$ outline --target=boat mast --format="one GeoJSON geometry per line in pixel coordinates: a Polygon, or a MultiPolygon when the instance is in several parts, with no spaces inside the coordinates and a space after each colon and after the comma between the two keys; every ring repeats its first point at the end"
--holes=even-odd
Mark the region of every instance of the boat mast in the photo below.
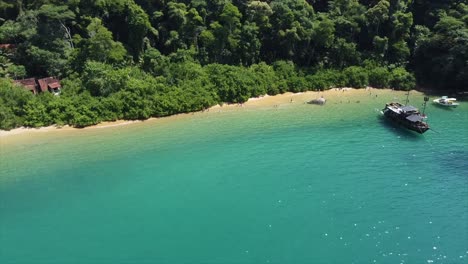
{"type": "Polygon", "coordinates": [[[424,98],[424,102],[423,107],[424,105],[423,112],[423,116],[425,116],[425,111],[428,100],[429,102],[429,97],[425,96],[424,98]]]}
{"type": "Polygon", "coordinates": [[[410,91],[408,89],[407,93],[406,102],[405,100],[405,105],[407,105],[409,101],[409,95],[410,91]]]}

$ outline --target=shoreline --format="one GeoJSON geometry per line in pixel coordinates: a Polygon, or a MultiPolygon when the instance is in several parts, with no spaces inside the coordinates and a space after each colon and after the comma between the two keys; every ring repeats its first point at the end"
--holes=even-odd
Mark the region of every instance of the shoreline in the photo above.
{"type": "MultiPolygon", "coordinates": [[[[367,95],[373,91],[387,92],[406,93],[405,91],[398,91],[390,89],[381,89],[369,87],[359,89],[344,87],[342,88],[333,88],[323,91],[309,91],[296,93],[288,92],[276,95],[265,95],[258,97],[251,98],[246,102],[242,104],[226,104],[213,106],[203,111],[184,113],[163,117],[154,117],[144,120],[127,120],[105,121],[95,125],[82,128],[77,128],[67,125],[60,127],[54,125],[46,127],[34,128],[20,127],[8,131],[4,130],[0,130],[0,140],[16,136],[28,134],[34,134],[54,132],[81,131],[85,131],[89,130],[128,126],[130,125],[158,120],[168,120],[183,116],[198,114],[202,114],[211,110],[219,110],[217,111],[227,110],[231,111],[237,109],[261,107],[276,107],[292,103],[304,103],[310,100],[324,96],[327,101],[331,98],[339,98],[348,96],[354,96],[367,95]]],[[[422,93],[412,89],[411,93],[422,93]]]]}

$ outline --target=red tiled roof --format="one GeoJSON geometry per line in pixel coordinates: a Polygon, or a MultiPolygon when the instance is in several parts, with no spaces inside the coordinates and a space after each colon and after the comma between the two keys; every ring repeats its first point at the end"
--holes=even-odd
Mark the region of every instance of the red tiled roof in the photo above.
{"type": "Polygon", "coordinates": [[[59,82],[57,81],[58,82],[49,83],[48,86],[53,89],[60,88],[61,88],[61,86],[59,82]]]}
{"type": "Polygon", "coordinates": [[[49,77],[41,79],[38,80],[39,86],[41,91],[44,92],[48,91],[48,89],[49,87],[53,89],[56,88],[60,88],[61,86],[60,82],[59,80],[52,77],[49,77]]]}
{"type": "Polygon", "coordinates": [[[35,93],[39,91],[43,92],[47,92],[49,89],[59,89],[61,88],[61,84],[59,80],[55,78],[51,77],[46,77],[48,78],[39,79],[36,83],[36,79],[34,78],[25,79],[21,80],[15,80],[14,83],[15,83],[22,86],[26,89],[34,92],[35,93]]]}
{"type": "Polygon", "coordinates": [[[37,88],[36,82],[34,78],[28,78],[30,79],[16,80],[15,79],[14,83],[22,86],[26,89],[34,92],[35,94],[36,92],[36,86],[37,88]]]}
{"type": "Polygon", "coordinates": [[[21,85],[35,85],[36,83],[35,78],[27,78],[29,79],[15,80],[14,82],[21,85]]]}
{"type": "Polygon", "coordinates": [[[36,91],[35,86],[33,85],[22,85],[23,87],[24,88],[31,91],[36,91]]]}
{"type": "Polygon", "coordinates": [[[42,79],[38,80],[38,81],[40,89],[42,92],[46,92],[48,90],[47,83],[45,79],[42,79]]]}
{"type": "Polygon", "coordinates": [[[17,47],[13,44],[0,44],[0,49],[14,49],[17,47]]]}

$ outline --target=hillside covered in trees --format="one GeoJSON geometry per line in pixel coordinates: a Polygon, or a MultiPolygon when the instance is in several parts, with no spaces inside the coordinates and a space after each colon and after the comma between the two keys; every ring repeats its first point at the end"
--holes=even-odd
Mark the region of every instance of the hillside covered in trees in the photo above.
{"type": "Polygon", "coordinates": [[[431,1],[427,0],[270,0],[262,1],[240,0],[0,0],[0,43],[10,48],[0,49],[0,129],[9,129],[20,126],[38,127],[54,124],[81,127],[118,119],[145,119],[204,109],[218,103],[241,103],[254,96],[346,86],[357,87],[371,86],[410,89],[418,86],[443,91],[462,91],[468,82],[468,6],[464,0],[431,1]],[[32,77],[38,78],[54,76],[62,80],[62,92],[59,97],[49,93],[35,95],[13,84],[12,80],[32,77]]]}

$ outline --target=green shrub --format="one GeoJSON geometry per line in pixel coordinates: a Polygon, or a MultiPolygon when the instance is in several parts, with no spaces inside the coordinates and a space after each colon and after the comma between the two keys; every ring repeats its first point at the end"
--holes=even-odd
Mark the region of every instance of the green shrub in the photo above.
{"type": "Polygon", "coordinates": [[[383,67],[374,67],[376,68],[368,69],[369,79],[369,85],[373,87],[380,88],[385,88],[389,87],[390,81],[390,73],[387,68],[383,67]]]}
{"type": "Polygon", "coordinates": [[[308,83],[304,77],[300,76],[294,76],[289,79],[287,83],[288,83],[289,91],[294,93],[306,91],[308,87],[308,83]]]}
{"type": "Polygon", "coordinates": [[[35,127],[33,128],[48,126],[53,124],[53,120],[51,120],[46,107],[43,103],[38,100],[32,100],[26,104],[25,109],[25,118],[24,125],[28,127],[35,127]]]}
{"type": "Polygon", "coordinates": [[[260,90],[270,95],[277,95],[280,91],[278,87],[278,78],[275,71],[273,67],[263,62],[262,63],[251,65],[249,69],[254,75],[256,82],[260,90]]]}
{"type": "Polygon", "coordinates": [[[301,82],[293,78],[297,77],[297,72],[294,63],[290,61],[275,61],[277,62],[273,63],[273,68],[277,77],[278,87],[279,93],[283,93],[295,89],[294,87],[291,87],[291,85],[300,87],[302,85],[297,82],[301,82]]]}
{"type": "Polygon", "coordinates": [[[346,68],[343,72],[345,80],[345,86],[347,86],[355,88],[360,88],[364,87],[368,85],[368,75],[367,71],[363,68],[358,66],[353,66],[346,68]]]}
{"type": "Polygon", "coordinates": [[[105,121],[115,121],[123,118],[122,110],[123,108],[123,102],[117,98],[117,95],[113,95],[111,96],[106,98],[102,98],[99,105],[100,108],[99,111],[101,119],[105,121]]]}
{"type": "Polygon", "coordinates": [[[307,75],[306,78],[307,83],[308,83],[309,90],[323,90],[329,88],[330,85],[328,81],[321,76],[319,75],[307,75]]]}
{"type": "Polygon", "coordinates": [[[391,73],[390,82],[391,87],[396,89],[405,90],[410,90],[414,88],[416,84],[416,80],[413,74],[408,72],[407,70],[402,67],[398,67],[394,69],[393,69],[391,73]]]}
{"type": "Polygon", "coordinates": [[[129,68],[119,69],[114,69],[111,65],[103,63],[91,61],[86,62],[82,77],[84,88],[90,92],[94,96],[107,96],[124,88],[125,88],[129,78],[130,70],[129,68]]]}
{"type": "Polygon", "coordinates": [[[208,73],[211,82],[221,101],[221,102],[238,103],[242,103],[248,100],[252,95],[257,96],[255,95],[265,94],[267,90],[262,90],[255,78],[255,75],[247,69],[239,67],[217,64],[212,64],[205,67],[208,73]]]}
{"type": "Polygon", "coordinates": [[[316,74],[310,75],[309,74],[306,78],[307,82],[308,82],[309,90],[325,90],[329,89],[333,87],[341,87],[345,86],[344,77],[342,73],[338,71],[334,70],[320,70],[315,73],[316,74]]]}
{"type": "Polygon", "coordinates": [[[19,119],[19,117],[15,116],[15,115],[11,109],[12,108],[5,107],[7,106],[0,105],[0,129],[5,130],[10,130],[20,125],[21,123],[19,119]]]}
{"type": "Polygon", "coordinates": [[[74,116],[72,120],[70,120],[70,125],[71,125],[77,128],[82,128],[84,127],[98,124],[100,121],[98,115],[93,111],[86,106],[82,105],[77,108],[74,116]]]}

